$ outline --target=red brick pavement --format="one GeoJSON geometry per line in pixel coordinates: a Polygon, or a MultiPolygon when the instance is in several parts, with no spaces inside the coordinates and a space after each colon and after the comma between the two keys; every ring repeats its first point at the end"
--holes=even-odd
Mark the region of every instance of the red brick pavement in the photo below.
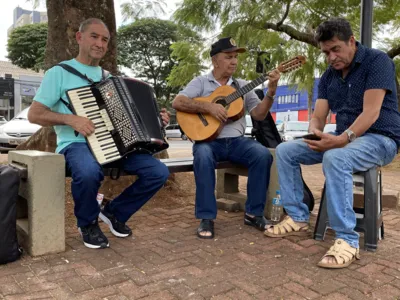
{"type": "MultiPolygon", "coordinates": [[[[103,250],[92,250],[84,247],[77,233],[67,234],[67,252],[35,258],[25,255],[19,261],[0,267],[0,299],[164,299],[238,299],[242,300],[251,299],[398,299],[400,295],[400,252],[396,252],[400,246],[400,213],[390,210],[385,210],[386,238],[379,243],[378,251],[374,253],[361,251],[362,258],[344,270],[327,270],[316,267],[318,261],[332,242],[332,235],[328,236],[326,241],[318,242],[308,238],[271,239],[264,236],[261,232],[243,225],[243,213],[227,213],[220,210],[216,224],[216,238],[212,240],[200,240],[194,235],[198,223],[193,216],[193,205],[174,210],[154,209],[139,212],[129,223],[134,229],[134,238],[116,239],[103,227],[110,241],[111,248],[103,250]]],[[[304,176],[317,197],[324,179],[319,166],[304,168],[304,176]]],[[[397,185],[400,178],[396,172],[385,172],[383,186],[392,188],[397,185]]]]}

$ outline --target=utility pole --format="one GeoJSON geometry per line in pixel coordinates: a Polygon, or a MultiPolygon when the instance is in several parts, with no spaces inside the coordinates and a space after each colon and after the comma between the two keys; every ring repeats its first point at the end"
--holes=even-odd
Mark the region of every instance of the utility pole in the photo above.
{"type": "Polygon", "coordinates": [[[361,3],[361,21],[360,28],[361,44],[362,44],[367,47],[371,48],[372,46],[372,34],[373,12],[373,0],[362,0],[361,3]]]}

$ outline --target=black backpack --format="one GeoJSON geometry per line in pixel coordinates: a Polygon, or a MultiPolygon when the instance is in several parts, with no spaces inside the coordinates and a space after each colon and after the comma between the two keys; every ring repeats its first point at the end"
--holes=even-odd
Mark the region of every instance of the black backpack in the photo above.
{"type": "MultiPolygon", "coordinates": [[[[282,141],[282,140],[276,127],[275,122],[269,111],[267,115],[264,120],[260,121],[255,120],[252,118],[253,129],[252,130],[252,136],[254,136],[258,142],[266,147],[271,148],[276,148],[282,141]]],[[[308,207],[310,212],[314,209],[314,198],[312,193],[302,177],[304,192],[304,196],[303,201],[308,207]]],[[[257,93],[262,90],[256,90],[256,94],[260,97],[261,95],[257,93]]],[[[262,98],[264,97],[262,94],[262,98]]]]}
{"type": "Polygon", "coordinates": [[[16,260],[20,257],[22,250],[18,244],[16,229],[17,210],[16,209],[19,187],[20,177],[18,171],[6,165],[0,165],[0,264],[5,264],[16,260]]]}

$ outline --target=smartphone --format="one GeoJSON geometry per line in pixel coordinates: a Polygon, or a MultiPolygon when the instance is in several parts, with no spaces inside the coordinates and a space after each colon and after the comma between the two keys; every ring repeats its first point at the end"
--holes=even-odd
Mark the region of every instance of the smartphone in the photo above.
{"type": "Polygon", "coordinates": [[[301,138],[310,140],[314,140],[318,141],[322,139],[321,138],[313,133],[308,133],[310,134],[307,134],[303,136],[301,136],[301,138]]]}

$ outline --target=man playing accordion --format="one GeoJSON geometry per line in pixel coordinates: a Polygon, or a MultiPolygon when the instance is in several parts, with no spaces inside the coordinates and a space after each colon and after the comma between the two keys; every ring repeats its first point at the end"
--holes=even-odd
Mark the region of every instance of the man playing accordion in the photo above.
{"type": "MultiPolygon", "coordinates": [[[[166,166],[149,154],[131,153],[122,159],[123,170],[131,174],[138,175],[138,179],[111,202],[107,203],[101,211],[96,198],[99,188],[104,177],[101,166],[93,155],[85,138],[94,133],[95,125],[90,119],[73,114],[69,108],[66,91],[88,85],[88,81],[67,71],[59,66],[55,66],[47,71],[31,106],[28,117],[29,121],[44,126],[53,126],[57,136],[57,147],[56,152],[64,155],[67,169],[72,175],[72,181],[71,188],[75,206],[74,210],[78,226],[85,245],[90,248],[104,248],[109,246],[108,240],[101,230],[98,224],[99,215],[109,226],[112,233],[119,237],[128,237],[133,233],[126,223],[129,218],[145,204],[163,185],[168,178],[169,172],[166,166]]],[[[77,58],[62,62],[85,75],[94,82],[99,82],[104,77],[104,73],[99,63],[106,53],[110,37],[109,29],[100,19],[90,18],[81,23],[79,30],[76,34],[76,39],[79,46],[79,53],[77,58]]],[[[164,109],[161,113],[164,126],[169,122],[169,116],[164,109]]]]}

